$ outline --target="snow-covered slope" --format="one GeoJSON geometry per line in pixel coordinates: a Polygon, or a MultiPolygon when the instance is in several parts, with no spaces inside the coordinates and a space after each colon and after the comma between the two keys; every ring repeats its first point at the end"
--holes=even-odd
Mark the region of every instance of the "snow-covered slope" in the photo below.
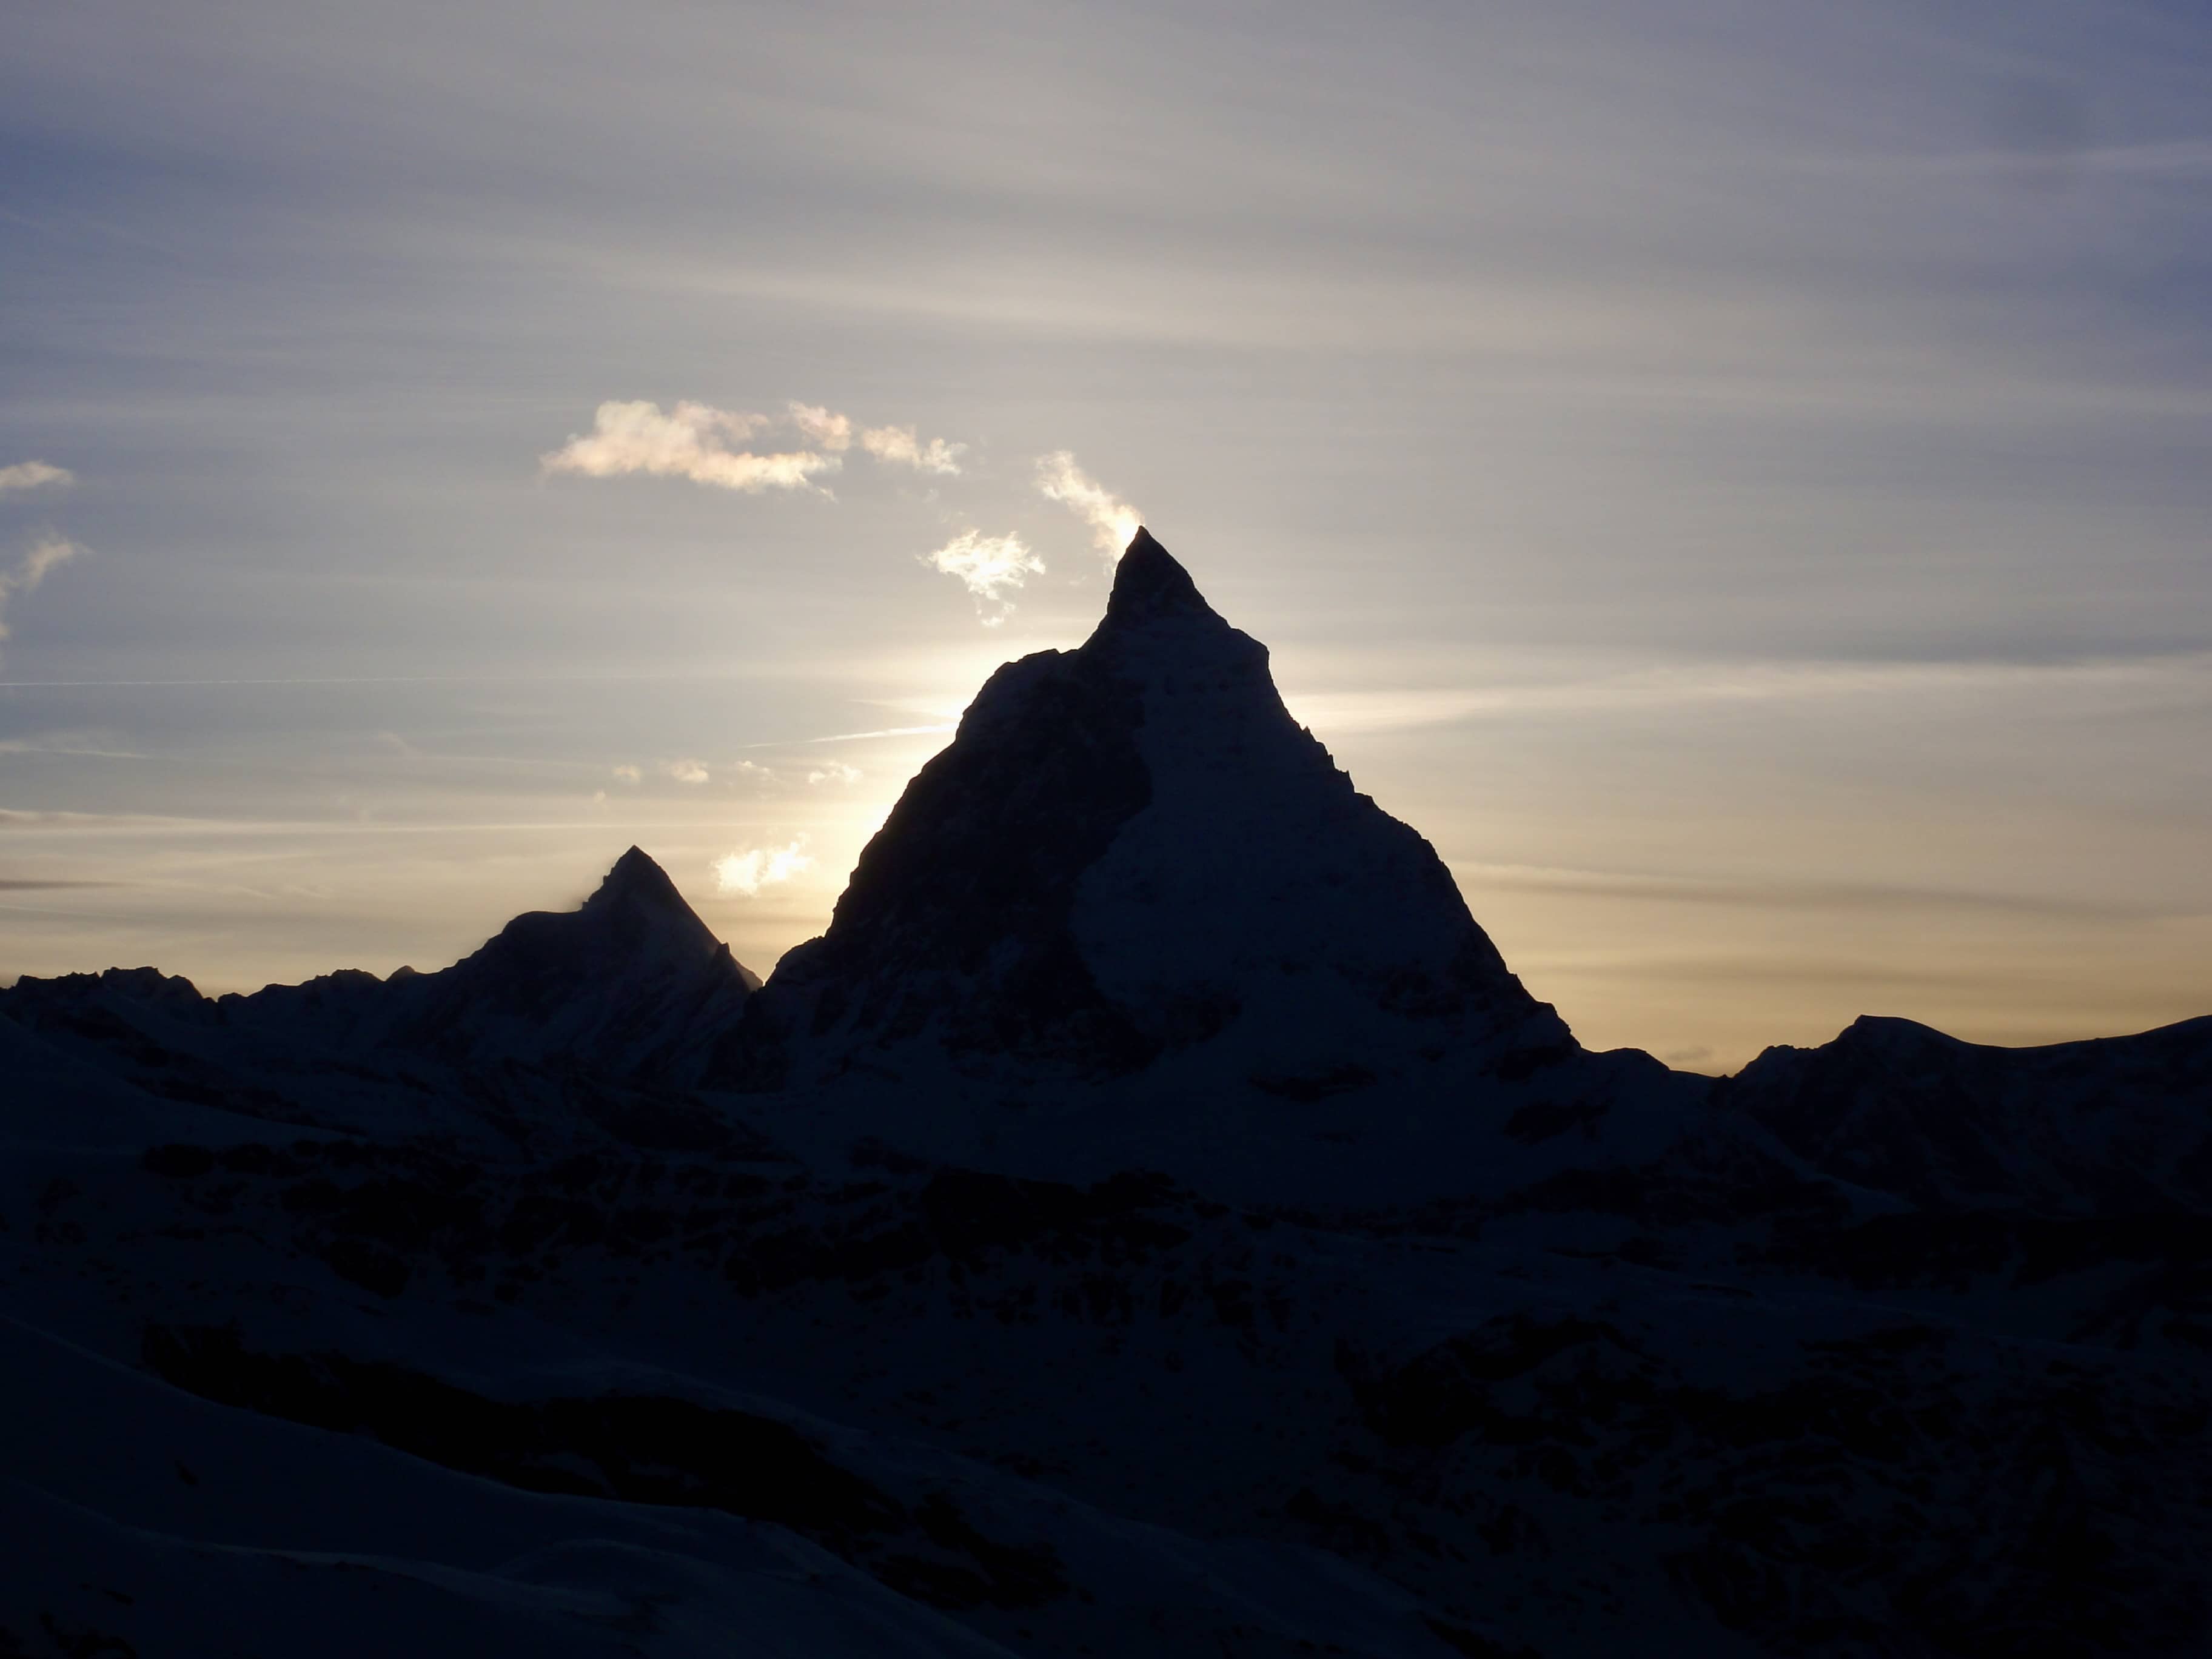
{"type": "Polygon", "coordinates": [[[9,1540],[0,1564],[0,1650],[32,1654],[343,1656],[507,1654],[853,1656],[856,1659],[1004,1659],[1009,1650],[890,1589],[786,1528],[706,1508],[672,1510],[518,1487],[449,1470],[386,1446],[198,1400],[70,1344],[0,1318],[0,1364],[9,1380],[9,1410],[0,1422],[9,1540]]]}

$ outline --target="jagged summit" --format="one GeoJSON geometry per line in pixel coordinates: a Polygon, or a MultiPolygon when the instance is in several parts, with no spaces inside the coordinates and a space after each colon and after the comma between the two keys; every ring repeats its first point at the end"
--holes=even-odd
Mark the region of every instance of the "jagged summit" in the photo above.
{"type": "Polygon", "coordinates": [[[601,911],[627,903],[642,905],[697,922],[697,919],[665,871],[638,846],[633,845],[616,861],[599,887],[581,908],[584,912],[601,911]]]}
{"type": "Polygon", "coordinates": [[[556,1033],[565,1049],[633,1064],[682,1043],[690,1028],[732,1021],[757,981],[744,969],[684,900],[664,870],[635,845],[617,861],[593,895],[574,913],[532,912],[519,915],[476,953],[429,980],[420,1024],[462,1034],[478,1048],[490,1033],[526,1051],[545,1033],[556,1033]]]}
{"type": "Polygon", "coordinates": [[[1220,619],[1202,598],[1187,570],[1141,526],[1118,564],[1101,631],[1179,613],[1200,615],[1217,621],[1220,619]]]}
{"type": "Polygon", "coordinates": [[[999,669],[965,713],[953,743],[921,769],[861,858],[826,934],[785,957],[727,1052],[726,1076],[759,1088],[895,1065],[893,1054],[945,1054],[967,1071],[1006,1064],[1105,1079],[1204,1054],[1213,1079],[1302,1097],[1359,1086],[1404,1051],[1570,1045],[1564,1026],[1510,975],[1428,842],[1357,793],[1320,744],[1290,717],[1272,683],[1267,649],[1213,612],[1182,564],[1141,530],[1120,564],[1104,620],[1079,650],[1041,652],[999,669]]]}
{"type": "Polygon", "coordinates": [[[688,903],[664,869],[635,844],[619,858],[589,898],[574,913],[529,913],[509,925],[530,927],[537,938],[563,940],[558,950],[608,957],[602,966],[611,971],[623,961],[645,956],[688,961],[727,955],[726,949],[688,903]]]}

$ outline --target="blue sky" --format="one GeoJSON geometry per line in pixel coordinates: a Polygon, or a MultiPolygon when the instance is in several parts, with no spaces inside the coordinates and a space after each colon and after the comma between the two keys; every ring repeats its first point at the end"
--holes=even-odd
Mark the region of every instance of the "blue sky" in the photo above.
{"type": "Polygon", "coordinates": [[[215,988],[459,956],[516,909],[572,902],[631,840],[647,847],[757,969],[820,927],[860,843],[991,665],[1087,632],[1108,578],[1088,523],[1038,490],[1038,458],[1062,451],[1183,556],[1218,608],[1274,647],[1278,682],[1364,787],[1435,841],[1511,962],[1584,1035],[1717,1067],[1879,1011],[2017,1042],[2127,1029],[2212,1008],[2212,14],[2183,4],[1625,4],[848,7],[93,3],[21,9],[0,67],[0,469],[39,461],[71,476],[0,490],[0,975],[152,961],[215,988]],[[672,471],[548,469],[609,402],[778,419],[705,428],[708,450],[835,455],[804,487],[743,491],[672,471]],[[983,601],[924,559],[967,533],[1043,566],[983,601]],[[868,430],[959,445],[954,473],[870,456],[868,430]],[[793,404],[850,418],[840,451],[791,426],[793,404]]]}

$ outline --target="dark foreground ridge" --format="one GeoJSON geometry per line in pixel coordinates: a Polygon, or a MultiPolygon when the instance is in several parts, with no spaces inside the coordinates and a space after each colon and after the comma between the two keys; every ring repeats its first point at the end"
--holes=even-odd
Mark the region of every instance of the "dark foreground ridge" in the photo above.
{"type": "Polygon", "coordinates": [[[579,909],[529,914],[439,973],[353,974],[214,1000],[149,968],[21,982],[0,994],[0,1355],[8,1379],[0,1656],[639,1654],[1359,1656],[2200,1656],[2212,1638],[2212,1018],[2134,1036],[2010,1051],[1869,1018],[1818,1049],[1778,1048],[1717,1084],[1632,1053],[1590,1054],[1511,976],[1425,842],[1359,793],[1276,697],[1264,648],[1218,617],[1165,548],[1140,532],[1091,640],[1001,668],[869,845],[828,930],[759,984],[635,847],[579,909]]]}

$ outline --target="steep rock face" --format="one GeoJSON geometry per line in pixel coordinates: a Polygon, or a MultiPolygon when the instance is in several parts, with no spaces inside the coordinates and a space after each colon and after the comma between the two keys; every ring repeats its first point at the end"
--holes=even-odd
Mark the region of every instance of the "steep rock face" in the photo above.
{"type": "Polygon", "coordinates": [[[1971,1044],[1910,1020],[1864,1017],[1820,1048],[1770,1048],[1723,1089],[1722,1099],[1763,1125],[1811,1165],[1840,1180],[1896,1194],[1917,1206],[1942,1210],[2000,1208],[2055,1214],[2172,1210],[2212,1203],[2212,1018],[2201,1018],[2134,1036],[2017,1049],[1971,1044]]]}
{"type": "Polygon", "coordinates": [[[1012,1064],[1101,1079],[1127,1074],[1165,1055],[1209,1048],[1261,1090],[1303,1098],[1359,1086],[1376,1053],[1469,1045],[1565,1051],[1572,1041],[1550,1009],[1528,997],[1471,916],[1433,848],[1362,794],[1280,703],[1262,647],[1216,615],[1167,550],[1141,530],[1121,562],[1104,620],[1079,650],[1039,653],[1000,669],[966,713],[954,742],[918,775],[861,859],[826,934],[787,957],[720,1062],[721,1079],[757,1089],[822,1079],[855,1067],[899,1069],[898,1054],[919,1043],[971,1073],[1012,1064]]]}

